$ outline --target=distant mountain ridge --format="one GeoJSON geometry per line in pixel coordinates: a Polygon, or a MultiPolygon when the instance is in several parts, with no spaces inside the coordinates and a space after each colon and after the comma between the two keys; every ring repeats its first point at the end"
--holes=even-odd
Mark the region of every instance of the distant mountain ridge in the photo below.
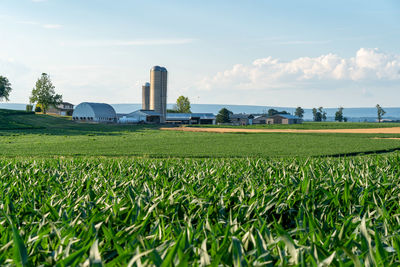
{"type": "MultiPolygon", "coordinates": [[[[259,114],[266,113],[271,108],[281,111],[285,110],[293,114],[296,108],[292,107],[261,106],[251,105],[240,105],[206,104],[191,104],[192,112],[201,113],[212,113],[217,114],[220,109],[225,107],[235,113],[246,113],[259,114]]],[[[376,121],[376,110],[375,106],[370,108],[344,108],[344,116],[350,120],[348,121],[376,121]]],[[[113,106],[117,113],[129,113],[139,109],[141,109],[141,104],[136,104],[110,104],[113,106]]],[[[389,108],[382,107],[386,112],[384,119],[400,120],[400,107],[387,107],[389,108]]],[[[0,108],[4,109],[25,110],[27,104],[17,103],[0,103],[0,108]]],[[[328,120],[333,121],[337,108],[326,108],[325,111],[327,112],[328,120]]],[[[312,109],[305,109],[304,120],[312,120],[312,109]]],[[[168,104],[169,109],[173,108],[174,104],[168,104]]]]}

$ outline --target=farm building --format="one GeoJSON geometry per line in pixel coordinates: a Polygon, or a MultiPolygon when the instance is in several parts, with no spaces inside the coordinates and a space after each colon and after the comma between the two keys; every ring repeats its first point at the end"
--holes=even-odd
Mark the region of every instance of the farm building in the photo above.
{"type": "Polygon", "coordinates": [[[252,125],[253,123],[254,116],[251,114],[231,114],[229,117],[230,120],[233,125],[252,125]]]}
{"type": "Polygon", "coordinates": [[[264,114],[263,115],[259,115],[255,116],[253,120],[253,124],[265,124],[267,123],[268,115],[264,114]]]}
{"type": "Polygon", "coordinates": [[[56,106],[50,106],[47,111],[47,113],[51,114],[55,114],[63,116],[72,116],[74,109],[74,105],[70,103],[66,102],[62,102],[61,104],[55,107],[56,106]]]}
{"type": "Polygon", "coordinates": [[[152,110],[138,110],[128,114],[127,114],[119,118],[119,123],[160,123],[160,120],[161,114],[156,112],[152,110]]]}
{"type": "Polygon", "coordinates": [[[167,123],[180,124],[215,124],[215,122],[216,118],[214,114],[210,113],[167,113],[166,120],[167,123]]]}
{"type": "Polygon", "coordinates": [[[285,114],[275,114],[277,115],[269,116],[266,120],[266,124],[298,124],[302,123],[302,119],[296,116],[285,114]]]}
{"type": "MultiPolygon", "coordinates": [[[[166,123],[181,124],[215,124],[215,115],[210,113],[167,113],[166,119],[166,123]]],[[[161,114],[156,112],[152,110],[138,110],[129,114],[123,115],[119,118],[119,123],[160,123],[161,114]]]]}
{"type": "Polygon", "coordinates": [[[73,120],[78,121],[85,121],[102,122],[106,123],[107,122],[117,122],[117,116],[115,111],[113,107],[107,104],[103,103],[97,103],[83,102],[78,105],[74,110],[73,115],[72,113],[73,120]]]}

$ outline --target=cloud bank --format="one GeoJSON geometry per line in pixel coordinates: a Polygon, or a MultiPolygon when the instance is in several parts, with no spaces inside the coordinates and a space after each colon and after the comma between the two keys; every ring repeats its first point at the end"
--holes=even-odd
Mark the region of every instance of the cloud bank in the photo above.
{"type": "Polygon", "coordinates": [[[331,53],[317,57],[302,57],[286,62],[270,57],[257,59],[250,65],[238,64],[227,70],[219,72],[211,77],[206,77],[201,83],[200,88],[205,89],[223,88],[242,89],[295,88],[304,88],[314,84],[320,85],[324,83],[344,83],[348,84],[361,82],[400,81],[400,55],[384,53],[378,49],[360,48],[354,57],[344,58],[331,53]]]}

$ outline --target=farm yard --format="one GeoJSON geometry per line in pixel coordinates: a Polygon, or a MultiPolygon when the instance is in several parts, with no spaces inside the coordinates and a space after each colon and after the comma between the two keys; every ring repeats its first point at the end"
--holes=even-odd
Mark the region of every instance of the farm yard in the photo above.
{"type": "MultiPolygon", "coordinates": [[[[398,186],[400,162],[400,140],[379,138],[397,138],[400,134],[302,133],[224,133],[163,131],[154,126],[79,124],[63,118],[3,111],[0,115],[0,178],[0,265],[119,266],[184,266],[188,265],[201,266],[308,265],[315,266],[391,266],[400,264],[400,190],[398,186]]],[[[366,129],[388,124],[366,124],[366,129]]],[[[347,122],[348,128],[363,128],[347,122]]]]}

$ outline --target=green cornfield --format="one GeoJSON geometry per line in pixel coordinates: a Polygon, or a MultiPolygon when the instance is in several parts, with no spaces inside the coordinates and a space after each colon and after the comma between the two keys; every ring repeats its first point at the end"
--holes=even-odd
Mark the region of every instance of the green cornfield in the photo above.
{"type": "Polygon", "coordinates": [[[45,266],[149,266],[255,266],[296,265],[303,266],[391,266],[400,264],[400,155],[393,154],[384,156],[369,156],[349,158],[268,159],[148,159],[144,158],[116,159],[97,158],[15,159],[0,159],[0,265],[45,266]]]}

